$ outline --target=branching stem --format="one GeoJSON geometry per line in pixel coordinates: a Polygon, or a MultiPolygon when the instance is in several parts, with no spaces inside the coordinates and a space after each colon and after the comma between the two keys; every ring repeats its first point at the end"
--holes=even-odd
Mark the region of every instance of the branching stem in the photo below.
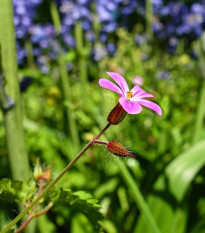
{"type": "MultiPolygon", "coordinates": [[[[82,149],[80,153],[69,163],[55,179],[47,186],[33,202],[16,217],[1,233],[5,233],[7,232],[21,219],[35,206],[37,205],[40,200],[46,196],[46,195],[51,189],[62,177],[77,161],[96,140],[109,128],[110,124],[109,122],[102,131],[82,149]]],[[[29,219],[28,221],[30,222],[31,220],[29,219]]]]}
{"type": "Polygon", "coordinates": [[[23,231],[30,222],[34,217],[39,217],[49,211],[53,205],[53,203],[49,203],[43,210],[38,213],[29,215],[28,217],[16,231],[15,233],[19,233],[23,231]]]}

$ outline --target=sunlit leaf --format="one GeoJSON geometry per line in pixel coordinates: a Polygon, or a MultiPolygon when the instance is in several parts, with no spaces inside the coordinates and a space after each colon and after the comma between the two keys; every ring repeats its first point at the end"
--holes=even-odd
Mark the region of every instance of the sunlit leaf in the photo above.
{"type": "Polygon", "coordinates": [[[199,142],[180,155],[175,159],[173,161],[167,168],[166,171],[166,176],[167,174],[169,188],[172,193],[178,201],[181,201],[183,198],[192,181],[201,168],[205,165],[205,158],[204,154],[205,150],[205,140],[204,140],[200,142],[199,142]]]}
{"type": "Polygon", "coordinates": [[[1,180],[0,181],[0,199],[2,199],[8,201],[19,201],[23,203],[30,199],[33,194],[35,193],[36,189],[36,183],[32,180],[30,180],[27,182],[15,180],[12,180],[5,178],[1,180]]]}

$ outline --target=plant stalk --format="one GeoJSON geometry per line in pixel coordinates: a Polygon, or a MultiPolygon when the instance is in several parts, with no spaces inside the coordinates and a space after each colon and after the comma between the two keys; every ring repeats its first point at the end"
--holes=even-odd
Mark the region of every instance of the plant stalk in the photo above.
{"type": "Polygon", "coordinates": [[[85,51],[83,45],[83,31],[81,21],[77,21],[75,25],[74,31],[75,35],[76,45],[76,49],[78,57],[78,58],[79,76],[81,80],[82,91],[83,89],[84,91],[84,96],[83,100],[85,105],[83,106],[89,106],[88,90],[87,79],[87,72],[85,55],[85,51]]]}
{"type": "MultiPolygon", "coordinates": [[[[58,63],[60,71],[60,73],[62,88],[65,100],[66,101],[70,103],[72,102],[71,94],[72,92],[71,86],[69,80],[68,72],[66,68],[66,65],[64,61],[62,52],[60,50],[58,53],[58,63]]],[[[73,143],[75,145],[76,151],[79,151],[80,149],[80,141],[77,127],[75,119],[75,115],[73,110],[66,107],[66,113],[68,121],[69,126],[69,130],[70,130],[73,143]]],[[[55,28],[56,32],[60,33],[61,27],[61,22],[56,4],[53,0],[49,0],[49,3],[52,20],[55,28]]]]}
{"type": "Polygon", "coordinates": [[[32,44],[30,40],[26,39],[25,43],[24,44],[26,49],[27,55],[27,59],[28,67],[31,68],[31,69],[36,67],[34,59],[32,44]]]}
{"type": "Polygon", "coordinates": [[[22,122],[22,109],[20,97],[19,85],[17,72],[16,47],[15,35],[14,31],[13,18],[13,9],[11,0],[0,0],[0,18],[1,22],[0,27],[0,38],[1,52],[2,68],[5,75],[6,81],[6,87],[8,96],[15,102],[15,106],[8,111],[3,112],[4,117],[4,121],[6,132],[6,138],[8,150],[8,154],[12,173],[14,179],[27,180],[30,174],[29,161],[26,149],[24,138],[24,134],[22,122]]]}
{"type": "Polygon", "coordinates": [[[43,198],[46,196],[46,195],[51,189],[62,177],[78,160],[87,150],[91,145],[95,143],[95,139],[96,140],[109,128],[110,124],[108,123],[102,131],[82,149],[80,153],[69,163],[55,179],[49,184],[35,200],[25,209],[4,229],[1,233],[5,233],[7,232],[21,219],[43,198]]]}
{"type": "Polygon", "coordinates": [[[19,233],[23,231],[29,223],[30,223],[34,216],[32,215],[28,216],[28,217],[23,223],[15,232],[15,233],[19,233]]]}
{"type": "Polygon", "coordinates": [[[95,141],[96,144],[106,145],[107,147],[108,143],[108,142],[96,140],[95,141]]]}
{"type": "Polygon", "coordinates": [[[145,15],[146,23],[146,32],[150,40],[151,40],[153,36],[152,25],[152,21],[153,13],[152,4],[151,0],[146,0],[146,11],[145,15]]]}
{"type": "Polygon", "coordinates": [[[28,217],[22,224],[15,232],[15,233],[19,233],[23,231],[28,225],[34,217],[39,217],[49,211],[53,205],[52,203],[49,203],[42,211],[33,215],[32,214],[28,216],[28,217]]]}

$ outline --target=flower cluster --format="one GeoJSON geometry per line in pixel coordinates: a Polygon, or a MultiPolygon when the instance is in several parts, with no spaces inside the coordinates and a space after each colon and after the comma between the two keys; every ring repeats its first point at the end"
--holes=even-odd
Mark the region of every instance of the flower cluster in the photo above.
{"type": "Polygon", "coordinates": [[[42,0],[13,0],[14,18],[14,23],[16,31],[16,36],[19,40],[20,39],[27,37],[28,34],[31,26],[33,25],[33,20],[35,16],[35,10],[38,5],[42,3],[42,0]]]}
{"type": "Polygon", "coordinates": [[[118,21],[120,8],[120,4],[125,1],[121,0],[111,1],[107,0],[101,1],[81,0],[76,1],[59,0],[58,5],[62,20],[62,28],[61,32],[62,34],[62,38],[64,42],[68,48],[75,46],[75,40],[72,35],[73,28],[78,20],[81,20],[83,31],[84,29],[85,38],[93,44],[93,49],[91,53],[92,57],[94,61],[99,61],[108,54],[112,56],[115,52],[116,48],[114,44],[108,41],[108,34],[114,32],[119,26],[118,21]],[[99,32],[99,40],[103,43],[106,45],[98,45],[94,44],[97,38],[99,32]],[[94,25],[100,24],[100,28],[96,29],[94,25]]]}
{"type": "Polygon", "coordinates": [[[30,29],[30,41],[32,42],[33,50],[33,54],[36,59],[36,63],[38,64],[41,69],[42,73],[48,73],[49,71],[47,63],[49,62],[49,59],[55,59],[60,49],[60,46],[57,40],[57,34],[52,24],[41,25],[39,24],[34,24],[30,29]]]}
{"type": "Polygon", "coordinates": [[[52,24],[48,23],[43,25],[35,23],[36,19],[36,9],[42,2],[42,0],[13,0],[14,14],[14,22],[16,31],[18,59],[19,65],[24,62],[27,55],[24,44],[25,38],[32,42],[34,56],[42,71],[46,73],[46,58],[44,58],[44,51],[46,51],[51,59],[56,53],[56,48],[58,47],[56,37],[60,33],[62,41],[67,49],[75,47],[75,40],[73,36],[73,29],[79,19],[81,22],[86,40],[88,40],[93,43],[93,51],[92,49],[93,61],[100,61],[103,57],[108,55],[112,56],[116,50],[116,45],[108,40],[108,34],[112,33],[121,25],[125,25],[130,14],[135,11],[138,2],[135,0],[126,1],[122,0],[111,1],[107,0],[103,1],[79,0],[75,1],[63,0],[56,0],[62,23],[61,30],[60,32],[54,32],[54,28],[52,24]],[[99,33],[99,40],[105,45],[97,45],[92,42],[95,42],[99,33]],[[98,31],[96,31],[95,25],[99,25],[98,31]]]}
{"type": "Polygon", "coordinates": [[[18,63],[23,64],[27,56],[27,52],[25,48],[25,41],[27,40],[31,41],[32,45],[32,51],[37,63],[40,67],[43,73],[48,73],[48,68],[46,64],[47,59],[44,55],[44,51],[46,50],[46,55],[51,58],[55,56],[58,49],[58,44],[56,38],[56,34],[54,28],[52,24],[47,24],[43,25],[35,23],[34,22],[36,18],[36,8],[44,1],[40,0],[13,0],[14,18],[14,22],[15,30],[17,41],[17,55],[18,63]]]}
{"type": "Polygon", "coordinates": [[[172,48],[177,46],[177,38],[184,38],[188,39],[192,41],[201,36],[202,32],[205,28],[205,1],[203,0],[200,3],[194,2],[190,7],[181,2],[171,2],[166,5],[159,5],[155,10],[155,18],[153,24],[153,31],[159,38],[164,39],[169,39],[169,44],[172,48]]]}
{"type": "MultiPolygon", "coordinates": [[[[34,56],[42,71],[46,72],[46,59],[44,56],[44,50],[52,59],[55,55],[59,48],[56,37],[60,35],[64,45],[67,49],[75,47],[75,41],[73,29],[79,19],[81,21],[85,39],[91,42],[93,46],[91,54],[94,61],[98,61],[107,55],[112,56],[116,53],[116,47],[114,41],[110,39],[109,35],[115,32],[117,28],[122,27],[132,29],[137,21],[132,21],[141,17],[145,18],[146,8],[144,1],[130,0],[117,0],[113,1],[107,0],[100,1],[82,0],[56,0],[57,5],[61,18],[62,24],[60,32],[55,32],[53,25],[49,22],[43,25],[36,23],[36,11],[38,7],[44,1],[40,0],[13,0],[14,16],[14,23],[16,31],[17,43],[17,52],[19,65],[23,63],[27,55],[24,43],[26,38],[32,42],[34,56]],[[94,43],[98,39],[101,43],[94,43]]],[[[173,54],[177,46],[179,38],[185,38],[191,41],[201,36],[202,32],[205,28],[205,0],[199,0],[188,5],[179,1],[169,1],[164,5],[162,0],[151,0],[153,8],[153,16],[152,25],[154,34],[160,39],[168,41],[169,52],[173,54]]],[[[147,35],[137,35],[135,38],[137,44],[141,45],[147,39],[147,35]]]]}

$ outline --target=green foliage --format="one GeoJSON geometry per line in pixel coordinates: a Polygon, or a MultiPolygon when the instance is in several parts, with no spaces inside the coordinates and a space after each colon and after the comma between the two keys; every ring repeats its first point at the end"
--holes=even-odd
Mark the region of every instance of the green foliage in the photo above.
{"type": "Polygon", "coordinates": [[[12,202],[19,202],[24,203],[26,202],[33,196],[37,189],[35,181],[31,179],[29,181],[25,182],[24,181],[12,180],[5,178],[1,180],[0,181],[0,199],[1,199],[12,202]]]}
{"type": "Polygon", "coordinates": [[[71,209],[75,212],[80,212],[84,214],[96,228],[97,224],[98,226],[99,228],[98,222],[104,218],[103,214],[99,211],[101,207],[98,203],[98,201],[92,197],[93,196],[83,191],[72,192],[71,190],[67,189],[61,189],[51,194],[51,199],[55,204],[56,205],[63,205],[68,204],[71,209]]]}
{"type": "Polygon", "coordinates": [[[193,180],[205,164],[205,158],[204,154],[205,148],[205,140],[202,140],[194,145],[184,152],[176,157],[168,166],[165,171],[165,180],[167,180],[169,189],[170,191],[177,201],[181,202],[183,199],[189,188],[191,188],[191,184],[193,180]]]}
{"type": "MultiPolygon", "coordinates": [[[[49,197],[49,202],[55,203],[55,206],[63,206],[68,205],[69,209],[75,214],[80,212],[84,214],[90,221],[94,227],[96,231],[99,231],[100,229],[99,221],[104,219],[103,213],[99,212],[101,207],[96,199],[95,199],[89,194],[84,191],[80,191],[74,192],[68,189],[63,189],[55,189],[51,191],[49,197]]],[[[13,181],[9,179],[5,178],[0,181],[0,199],[11,202],[29,203],[35,195],[37,189],[35,180],[29,180],[28,182],[18,181],[13,181]]],[[[37,211],[40,211],[39,207],[37,211]]]]}
{"type": "MultiPolygon", "coordinates": [[[[196,175],[201,169],[205,162],[205,157],[203,156],[205,148],[205,141],[201,141],[195,145],[190,148],[186,151],[175,158],[167,167],[164,172],[156,181],[154,185],[154,189],[152,193],[148,195],[148,203],[151,210],[162,232],[176,232],[178,233],[185,232],[186,226],[186,222],[189,214],[188,209],[188,204],[189,203],[185,202],[184,195],[190,196],[190,190],[192,186],[192,182],[196,175]],[[162,212],[163,214],[163,222],[162,219],[162,212]]],[[[137,224],[136,232],[141,232],[144,227],[144,217],[143,214],[137,224]]],[[[146,232],[152,232],[147,227],[146,232]]]]}

